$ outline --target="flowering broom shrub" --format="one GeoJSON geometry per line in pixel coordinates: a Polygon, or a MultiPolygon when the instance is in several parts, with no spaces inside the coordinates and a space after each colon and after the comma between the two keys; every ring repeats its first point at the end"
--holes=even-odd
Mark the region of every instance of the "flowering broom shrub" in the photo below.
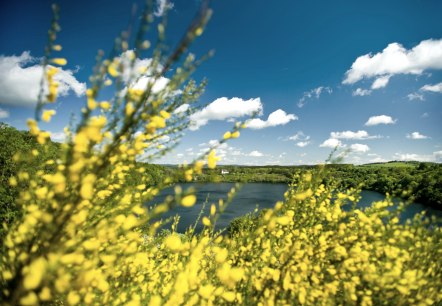
{"type": "MultiPolygon", "coordinates": [[[[47,160],[35,172],[20,171],[9,179],[12,186],[24,186],[16,200],[20,213],[13,223],[3,223],[6,233],[1,252],[0,297],[4,305],[66,304],[145,305],[208,305],[231,304],[272,305],[333,305],[337,304],[362,305],[430,305],[442,301],[441,229],[419,215],[405,224],[399,224],[398,213],[387,210],[393,203],[389,198],[361,211],[356,205],[346,212],[341,206],[358,203],[358,191],[352,189],[340,192],[331,186],[321,185],[323,170],[296,176],[285,195],[285,201],[249,220],[242,230],[225,235],[215,230],[216,221],[228,203],[221,201],[211,204],[210,213],[201,219],[205,229],[197,235],[191,227],[184,235],[176,233],[174,224],[169,232],[156,233],[162,222],[156,219],[175,205],[190,207],[196,203],[196,196],[189,190],[174,189],[176,195],[153,207],[146,207],[145,203],[176,179],[172,174],[153,184],[145,174],[136,183],[129,176],[146,171],[136,162],[143,158],[150,161],[168,152],[179,139],[182,130],[188,125],[189,105],[198,99],[203,87],[187,78],[199,63],[189,54],[162,88],[156,87],[186,50],[190,42],[201,34],[211,12],[204,7],[175,50],[166,58],[163,51],[164,21],[158,25],[158,42],[147,67],[135,67],[136,60],[150,44],[143,36],[152,22],[151,10],[146,8],[133,52],[128,50],[128,36],[124,34],[116,40],[116,46],[107,60],[99,53],[80,121],[76,127],[66,128],[67,141],[62,147],[61,158],[47,160]],[[115,86],[116,93],[110,101],[101,101],[100,92],[103,86],[115,86]],[[142,77],[147,81],[144,88],[134,86],[142,77]],[[44,164],[54,165],[54,172],[43,171],[44,164]],[[162,140],[166,134],[172,140],[165,145],[162,140]]],[[[66,59],[52,57],[52,52],[62,48],[54,43],[58,29],[58,11],[56,7],[44,64],[45,75],[35,118],[49,121],[56,112],[49,107],[57,98],[56,66],[66,64],[66,59]]],[[[188,181],[201,171],[205,160],[208,168],[214,168],[218,159],[214,149],[191,164],[181,168],[175,175],[188,181]]],[[[50,135],[38,127],[38,120],[28,120],[29,130],[44,150],[50,135]]],[[[243,124],[239,123],[219,142],[238,137],[243,124]]],[[[18,164],[35,157],[38,151],[14,156],[18,164]]],[[[234,196],[234,188],[229,194],[229,200],[234,196]]]]}

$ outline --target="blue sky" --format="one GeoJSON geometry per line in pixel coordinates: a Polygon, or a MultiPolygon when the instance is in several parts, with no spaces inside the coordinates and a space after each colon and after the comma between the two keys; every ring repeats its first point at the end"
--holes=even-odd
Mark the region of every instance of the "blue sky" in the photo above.
{"type": "MultiPolygon", "coordinates": [[[[210,81],[200,103],[208,105],[206,111],[194,117],[198,129],[188,130],[180,145],[159,163],[179,163],[191,160],[232,126],[229,118],[242,119],[253,110],[261,109],[261,115],[236,139],[221,147],[222,164],[280,164],[285,165],[322,163],[335,145],[348,152],[345,159],[349,163],[363,163],[394,160],[442,161],[442,32],[442,1],[401,0],[397,1],[245,1],[225,0],[211,2],[214,13],[203,36],[192,45],[190,51],[199,57],[214,48],[215,56],[203,64],[193,77],[198,81],[205,77],[210,81]]],[[[110,50],[116,35],[127,27],[131,14],[131,5],[128,1],[99,0],[93,1],[60,1],[62,30],[57,41],[64,47],[60,54],[68,59],[65,76],[68,80],[64,95],[58,100],[56,118],[44,126],[55,135],[62,131],[72,113],[77,113],[85,101],[83,94],[98,49],[110,50]]],[[[31,68],[38,64],[38,58],[42,56],[51,17],[50,1],[27,1],[2,1],[0,7],[0,120],[20,129],[26,129],[26,120],[34,114],[29,94],[35,72],[31,68]],[[18,93],[24,97],[15,100],[18,93]]],[[[172,0],[167,33],[168,41],[173,45],[182,35],[198,8],[199,1],[172,0]]]]}

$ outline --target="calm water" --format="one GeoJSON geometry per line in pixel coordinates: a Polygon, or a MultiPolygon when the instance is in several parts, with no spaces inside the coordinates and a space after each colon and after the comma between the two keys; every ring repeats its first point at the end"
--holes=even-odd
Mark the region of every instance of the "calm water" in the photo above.
{"type": "MultiPolygon", "coordinates": [[[[259,209],[268,208],[272,208],[276,202],[283,199],[283,195],[287,188],[287,184],[257,183],[242,184],[242,188],[237,192],[235,197],[225,211],[217,221],[217,228],[226,228],[232,220],[253,211],[259,204],[259,209]]],[[[209,215],[210,203],[217,203],[219,198],[226,199],[227,194],[234,185],[233,183],[206,183],[192,184],[188,184],[180,184],[184,190],[192,186],[196,189],[197,202],[192,208],[177,207],[162,216],[164,219],[178,214],[181,218],[178,226],[178,232],[183,232],[191,225],[193,225],[201,210],[204,202],[208,199],[205,209],[204,215],[209,215]]],[[[415,214],[427,209],[429,215],[436,215],[442,218],[442,211],[429,208],[417,203],[412,203],[402,215],[402,221],[413,216],[415,214]]],[[[361,191],[362,200],[358,203],[360,207],[364,207],[368,206],[374,201],[384,200],[385,196],[379,193],[371,191],[361,191]]],[[[156,203],[160,203],[169,195],[174,195],[174,189],[172,187],[166,189],[157,197],[151,202],[156,203]]],[[[196,229],[198,231],[202,229],[201,221],[196,229]]],[[[393,201],[399,202],[398,198],[393,201]]]]}

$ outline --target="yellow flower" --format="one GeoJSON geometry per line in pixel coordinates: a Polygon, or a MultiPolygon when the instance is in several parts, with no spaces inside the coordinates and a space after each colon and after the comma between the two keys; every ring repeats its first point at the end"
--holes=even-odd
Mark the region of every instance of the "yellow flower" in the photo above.
{"type": "Polygon", "coordinates": [[[28,127],[31,134],[35,136],[36,135],[40,132],[40,129],[39,129],[36,121],[32,119],[28,119],[27,122],[28,127]]]}
{"type": "Polygon", "coordinates": [[[69,305],[74,305],[78,304],[80,300],[80,296],[76,293],[72,291],[68,293],[67,300],[69,305]]]}
{"type": "Polygon", "coordinates": [[[23,306],[30,305],[38,305],[38,299],[37,295],[33,292],[29,292],[27,295],[20,299],[20,305],[25,305],[23,306]]]}
{"type": "Polygon", "coordinates": [[[230,131],[226,132],[223,136],[223,139],[227,140],[228,139],[232,137],[232,135],[230,131]]]}
{"type": "Polygon", "coordinates": [[[82,181],[82,185],[80,190],[80,194],[83,199],[91,199],[93,195],[93,185],[96,179],[96,176],[92,174],[89,174],[85,176],[82,181]]]}
{"type": "Polygon", "coordinates": [[[104,101],[100,103],[100,107],[104,110],[109,110],[111,106],[109,102],[105,101],[104,101]]]}
{"type": "Polygon", "coordinates": [[[235,293],[231,291],[227,291],[229,292],[224,292],[222,295],[222,296],[225,300],[229,302],[233,302],[235,299],[235,293]]]}
{"type": "Polygon", "coordinates": [[[119,71],[118,73],[117,68],[115,64],[110,64],[108,68],[108,72],[111,76],[115,78],[116,77],[119,75],[119,71]]]}
{"type": "Polygon", "coordinates": [[[160,296],[159,295],[155,295],[153,296],[152,296],[149,302],[149,306],[160,306],[162,304],[162,300],[160,296]]]}
{"type": "Polygon", "coordinates": [[[62,50],[62,46],[58,44],[57,45],[53,45],[52,48],[54,51],[61,51],[62,50]]]}
{"type": "Polygon", "coordinates": [[[209,218],[205,217],[203,217],[202,220],[203,225],[207,226],[207,227],[211,226],[211,222],[209,218]]]}
{"type": "Polygon", "coordinates": [[[46,260],[42,257],[39,257],[30,264],[27,272],[25,275],[23,282],[23,287],[28,290],[30,290],[38,288],[42,280],[45,273],[47,264],[46,260]]]}
{"type": "Polygon", "coordinates": [[[208,166],[211,170],[212,169],[216,168],[216,163],[220,158],[215,155],[215,150],[211,150],[209,154],[208,155],[208,166]]]}
{"type": "Polygon", "coordinates": [[[44,287],[39,294],[39,296],[40,300],[45,301],[49,301],[51,298],[51,292],[49,288],[48,287],[44,287]]]}
{"type": "Polygon", "coordinates": [[[181,201],[181,205],[185,207],[191,207],[195,204],[196,200],[196,196],[194,195],[188,195],[184,197],[183,197],[181,201]]]}
{"type": "Polygon", "coordinates": [[[218,263],[224,263],[228,256],[228,250],[223,248],[216,252],[215,259],[215,261],[218,263]]]}
{"type": "Polygon", "coordinates": [[[182,246],[182,244],[180,238],[175,234],[176,235],[171,235],[166,238],[164,243],[167,248],[173,251],[177,251],[181,250],[182,246]]]}
{"type": "Polygon", "coordinates": [[[211,298],[214,291],[215,291],[215,287],[211,284],[208,284],[208,285],[201,286],[198,291],[199,295],[205,299],[209,299],[211,298]]]}
{"type": "Polygon", "coordinates": [[[234,131],[236,132],[232,133],[231,138],[238,138],[240,136],[240,132],[238,131],[234,131]]]}
{"type": "Polygon", "coordinates": [[[63,66],[67,64],[67,60],[63,58],[55,58],[51,60],[51,62],[58,65],[63,66]]]}
{"type": "Polygon", "coordinates": [[[50,121],[52,116],[56,114],[56,111],[54,110],[44,110],[42,116],[42,120],[46,122],[49,122],[50,121]]]}
{"type": "Polygon", "coordinates": [[[278,217],[276,220],[277,223],[284,226],[289,224],[291,220],[290,219],[288,216],[281,216],[283,217],[278,217]]]}
{"type": "Polygon", "coordinates": [[[130,116],[134,113],[135,109],[133,104],[134,103],[130,102],[126,104],[125,110],[126,116],[130,116]]]}
{"type": "Polygon", "coordinates": [[[47,75],[48,79],[52,80],[52,78],[59,70],[58,68],[53,66],[49,66],[49,67],[46,73],[47,73],[47,75]]]}
{"type": "Polygon", "coordinates": [[[160,113],[161,116],[165,119],[169,119],[171,117],[170,113],[166,112],[168,111],[161,110],[160,113]]]}

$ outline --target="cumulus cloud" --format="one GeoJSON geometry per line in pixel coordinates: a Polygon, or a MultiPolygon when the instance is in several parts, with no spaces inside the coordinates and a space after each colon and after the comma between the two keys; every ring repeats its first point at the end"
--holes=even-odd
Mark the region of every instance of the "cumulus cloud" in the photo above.
{"type": "Polygon", "coordinates": [[[332,89],[329,87],[320,86],[320,87],[315,88],[307,92],[304,92],[303,97],[300,99],[299,100],[297,104],[300,108],[304,106],[307,102],[308,99],[314,98],[319,99],[322,93],[326,93],[330,94],[332,93],[332,89]]]}
{"type": "Polygon", "coordinates": [[[305,147],[311,143],[309,140],[310,140],[310,136],[306,135],[301,131],[299,131],[293,135],[288,137],[282,138],[281,139],[285,141],[297,141],[295,146],[302,147],[300,148],[305,147]]]}
{"type": "Polygon", "coordinates": [[[248,154],[248,156],[253,157],[260,157],[264,156],[264,154],[256,150],[253,151],[248,154]]]}
{"type": "Polygon", "coordinates": [[[425,99],[423,95],[418,93],[411,93],[407,95],[407,96],[410,101],[415,100],[417,100],[424,101],[425,99]]]}
{"type": "MultiPolygon", "coordinates": [[[[159,93],[167,87],[171,79],[162,76],[157,78],[153,76],[155,71],[158,72],[164,68],[160,63],[154,68],[151,58],[135,58],[132,64],[132,60],[135,55],[133,50],[127,50],[121,54],[118,58],[123,69],[122,68],[121,78],[125,85],[131,89],[146,90],[150,86],[152,86],[151,90],[155,94],[159,93]]],[[[176,90],[170,94],[175,95],[181,93],[181,90],[176,90]]],[[[128,92],[126,87],[120,94],[123,96],[128,92]]]]}
{"type": "Polygon", "coordinates": [[[364,130],[360,130],[356,132],[351,131],[335,132],[331,132],[330,136],[332,136],[329,138],[336,139],[343,139],[364,140],[369,139],[380,138],[380,136],[372,136],[368,134],[369,133],[364,130]]]}
{"type": "Polygon", "coordinates": [[[369,151],[370,150],[368,146],[364,144],[355,143],[357,144],[351,144],[350,148],[352,152],[360,153],[364,153],[369,151]]]}
{"type": "Polygon", "coordinates": [[[163,16],[166,12],[168,10],[172,9],[174,6],[175,5],[171,2],[167,0],[157,0],[156,3],[156,8],[154,12],[154,15],[158,17],[163,16]]]}
{"type": "Polygon", "coordinates": [[[388,83],[390,78],[390,75],[386,75],[388,76],[383,76],[376,79],[375,80],[372,85],[371,88],[374,89],[379,89],[387,86],[388,83]]]}
{"type": "Polygon", "coordinates": [[[288,114],[284,111],[280,109],[278,109],[269,115],[267,120],[263,120],[258,118],[255,118],[247,122],[247,127],[253,129],[260,129],[277,126],[282,125],[284,125],[293,120],[297,120],[298,118],[296,115],[292,114],[288,114]]]}
{"type": "Polygon", "coordinates": [[[302,148],[305,147],[310,144],[310,141],[300,141],[296,143],[297,146],[302,148]]]}
{"type": "Polygon", "coordinates": [[[384,115],[380,115],[378,116],[374,116],[370,117],[366,123],[365,122],[365,126],[372,126],[382,124],[395,124],[397,120],[398,119],[394,119],[390,116],[384,115]]]}
{"type": "Polygon", "coordinates": [[[371,88],[375,89],[374,87],[380,88],[387,85],[389,77],[399,74],[408,74],[421,75],[425,70],[434,69],[442,69],[442,39],[436,40],[430,39],[422,41],[416,46],[408,50],[400,44],[396,42],[389,44],[384,50],[373,55],[371,53],[360,56],[354,61],[350,69],[346,73],[342,84],[353,84],[360,81],[365,78],[367,79],[376,78],[371,88]]]}
{"type": "Polygon", "coordinates": [[[437,84],[431,85],[428,84],[423,86],[420,90],[425,91],[427,91],[437,93],[442,93],[442,82],[437,84]]]}
{"type": "Polygon", "coordinates": [[[217,99],[199,111],[191,115],[190,119],[191,123],[190,130],[196,130],[203,126],[207,124],[209,120],[226,120],[226,119],[253,115],[255,113],[262,114],[263,105],[262,104],[260,98],[257,98],[246,100],[236,97],[229,99],[225,97],[217,99]]]}
{"type": "Polygon", "coordinates": [[[8,111],[0,108],[0,119],[4,119],[9,117],[9,115],[10,115],[8,111]]]}
{"type": "Polygon", "coordinates": [[[410,101],[413,100],[417,100],[424,101],[425,99],[423,92],[442,93],[442,82],[437,84],[432,85],[428,84],[423,86],[419,89],[419,92],[416,92],[408,94],[407,96],[410,101]]]}
{"type": "Polygon", "coordinates": [[[406,138],[416,140],[425,139],[429,139],[430,137],[423,135],[418,132],[412,132],[411,134],[407,134],[406,137],[406,138]]]}
{"type": "Polygon", "coordinates": [[[405,153],[396,153],[392,156],[395,160],[406,161],[411,161],[432,162],[442,162],[442,151],[436,151],[430,154],[425,154],[405,153]]]}
{"type": "Polygon", "coordinates": [[[160,77],[158,78],[154,81],[154,77],[146,76],[141,76],[138,80],[131,85],[130,88],[135,89],[144,90],[148,87],[151,82],[154,82],[152,88],[152,93],[158,93],[163,90],[167,86],[170,81],[169,79],[164,77],[160,77]]]}
{"type": "MultiPolygon", "coordinates": [[[[40,90],[40,83],[42,78],[43,72],[42,66],[38,63],[38,59],[31,56],[29,51],[25,51],[20,56],[0,56],[0,103],[18,106],[35,106],[40,90]]],[[[80,82],[76,79],[72,70],[65,70],[59,67],[59,72],[54,76],[54,80],[59,83],[58,92],[58,96],[66,96],[72,91],[78,96],[84,95],[86,88],[86,84],[80,82]]],[[[46,93],[48,92],[46,84],[44,88],[46,93]]]]}
{"type": "Polygon", "coordinates": [[[51,140],[55,142],[63,143],[66,139],[66,134],[63,132],[51,132],[50,135],[51,140]]]}
{"type": "Polygon", "coordinates": [[[341,141],[335,138],[330,138],[326,140],[321,144],[320,143],[320,147],[324,147],[331,148],[341,147],[343,146],[341,141]]]}
{"type": "Polygon", "coordinates": [[[371,94],[372,90],[365,89],[359,88],[358,88],[352,92],[352,95],[355,96],[366,96],[371,94]]]}
{"type": "Polygon", "coordinates": [[[300,140],[305,141],[310,139],[310,136],[304,134],[303,131],[299,131],[294,134],[294,135],[286,137],[284,137],[278,138],[285,141],[298,141],[300,140]]]}
{"type": "Polygon", "coordinates": [[[183,104],[181,105],[175,109],[173,113],[176,114],[178,114],[186,112],[190,107],[190,105],[188,104],[183,104]]]}

